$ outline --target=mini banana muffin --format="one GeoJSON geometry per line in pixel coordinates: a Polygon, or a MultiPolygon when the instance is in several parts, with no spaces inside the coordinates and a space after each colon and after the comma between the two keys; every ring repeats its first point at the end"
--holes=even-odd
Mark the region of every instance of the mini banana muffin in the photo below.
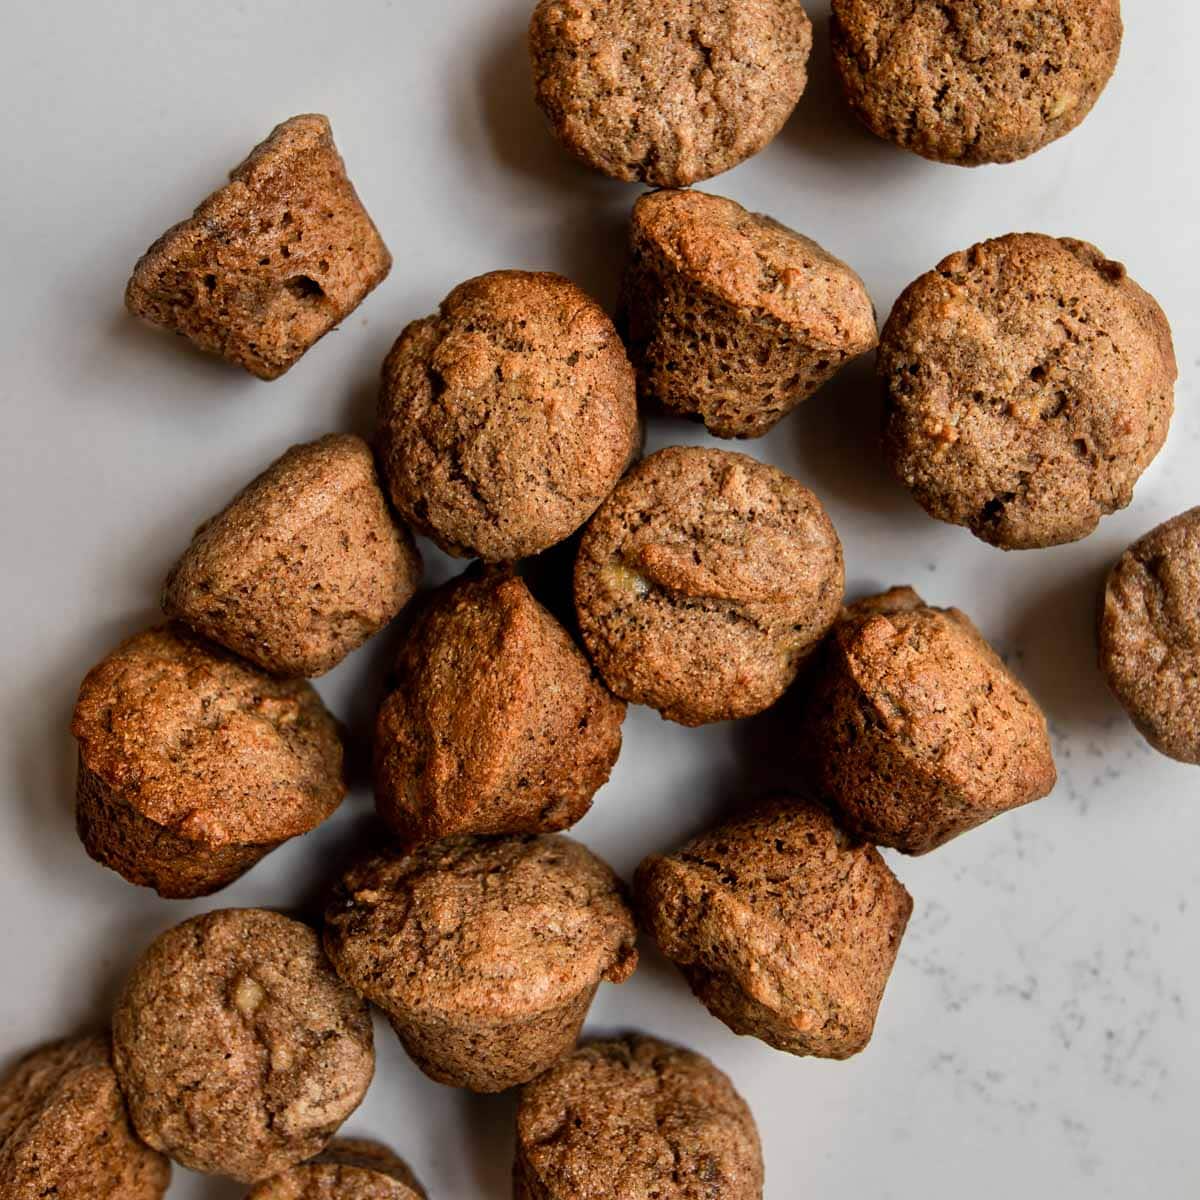
{"type": "Polygon", "coordinates": [[[80,689],[71,729],[79,744],[76,818],[79,835],[89,855],[136,885],[149,886],[168,899],[207,895],[231,883],[282,842],[311,830],[335,811],[345,794],[342,746],[337,724],[307,682],[276,680],[179,626],[161,626],[129,638],[87,674],[80,689]]]}
{"type": "Polygon", "coordinates": [[[314,1158],[260,1183],[249,1194],[245,1200],[426,1200],[427,1195],[408,1166],[387,1147],[379,1143],[362,1139],[336,1139],[314,1158]]]}
{"type": "Polygon", "coordinates": [[[962,611],[929,607],[912,588],[898,588],[848,608],[824,644],[806,684],[803,754],[812,782],[834,806],[844,825],[866,840],[911,854],[923,854],[996,816],[1049,794],[1057,781],[1044,714],[962,611]]]}
{"type": "Polygon", "coordinates": [[[658,709],[667,719],[692,726],[753,715],[774,703],[793,680],[801,664],[835,620],[843,598],[844,572],[841,544],[819,500],[796,480],[747,456],[714,449],[673,446],[648,457],[632,469],[593,518],[581,542],[573,581],[583,639],[604,680],[619,697],[658,709]]]}
{"type": "Polygon", "coordinates": [[[161,934],[139,958],[118,1000],[113,1021],[114,1060],[135,1128],[146,1142],[188,1168],[249,1183],[268,1178],[321,1152],[364,1097],[374,1071],[373,1031],[368,1006],[339,980],[323,954],[317,934],[305,924],[262,909],[228,909],[196,916],[161,934]]]}
{"type": "Polygon", "coordinates": [[[622,0],[540,0],[531,20],[530,44],[537,99],[559,140],[585,163],[615,178],[661,186],[685,186],[729,169],[763,149],[783,127],[805,89],[812,38],[811,23],[797,0],[622,0]]]}
{"type": "Polygon", "coordinates": [[[124,300],[132,313],[185,336],[201,349],[214,353],[267,381],[283,374],[320,338],[350,314],[388,274],[392,259],[346,173],[326,116],[309,114],[294,117],[279,125],[231,174],[231,181],[202,202],[191,217],[166,231],[136,264],[124,300]]]}
{"type": "Polygon", "coordinates": [[[1028,156],[1077,127],[1089,113],[1115,70],[1123,34],[1119,0],[951,0],[947,3],[913,3],[909,0],[833,0],[831,30],[835,62],[851,107],[874,134],[932,160],[966,166],[1011,162],[1028,156]]]}
{"type": "Polygon", "coordinates": [[[1185,763],[1200,764],[1200,506],[1167,521],[1133,544],[1117,562],[1107,580],[1100,624],[1100,664],[1112,690],[1144,737],[1161,753],[1185,763]]]}
{"type": "Polygon", "coordinates": [[[385,852],[356,866],[341,880],[325,916],[325,948],[342,978],[384,1011],[412,1060],[433,1080],[479,1092],[497,1092],[532,1078],[573,1047],[600,980],[622,983],[637,966],[636,929],[622,885],[608,866],[579,844],[557,834],[494,839],[471,837],[446,840],[404,856],[385,852]]]}
{"type": "Polygon", "coordinates": [[[357,436],[334,434],[290,449],[198,530],[189,548],[167,577],[163,595],[164,612],[268,671],[285,676],[315,676],[325,673],[391,621],[411,598],[420,580],[421,562],[410,534],[393,520],[378,480],[370,447],[357,436]]]}
{"type": "Polygon", "coordinates": [[[522,1090],[517,1113],[517,1142],[514,1169],[514,1200],[605,1200],[610,1197],[673,1200],[761,1200],[764,1174],[759,1134],[751,1112],[728,1078],[702,1055],[647,1037],[629,1036],[619,1040],[589,1043],[561,1060],[522,1090]]]}
{"type": "Polygon", "coordinates": [[[661,191],[642,196],[634,207],[618,322],[637,371],[640,399],[679,414],[698,416],[715,437],[758,437],[813,393],[851,359],[874,348],[877,341],[875,313],[861,278],[814,242],[767,217],[749,212],[733,201],[695,191],[661,191]]]}
{"type": "Polygon", "coordinates": [[[874,848],[844,836],[824,808],[800,798],[770,801],[693,839],[672,855],[648,857],[638,869],[635,884],[640,919],[666,957],[676,963],[701,1002],[736,1033],[754,1036],[787,1053],[844,1060],[865,1048],[872,1035],[880,1002],[912,910],[912,899],[874,848]]]}
{"type": "Polygon", "coordinates": [[[885,451],[895,472],[932,517],[965,526],[985,542],[1006,549],[1047,547],[1077,540],[1092,532],[1102,517],[1130,504],[1137,480],[1162,447],[1172,418],[1177,370],[1170,329],[1158,303],[1129,278],[1124,268],[1084,241],[1014,233],[950,256],[901,295],[883,331],[877,366],[886,383],[885,451]]]}
{"type": "Polygon", "coordinates": [[[6,1200],[97,1200],[161,1200],[170,1182],[170,1165],[167,1159],[140,1141],[132,1131],[113,1067],[108,1036],[73,1038],[44,1046],[23,1057],[0,1081],[0,1195],[6,1200]]]}
{"type": "Polygon", "coordinates": [[[452,291],[436,314],[406,327],[384,363],[377,444],[392,500],[402,517],[451,555],[509,562],[541,551],[565,539],[587,520],[637,453],[640,441],[634,373],[608,314],[577,286],[559,275],[508,270],[471,279],[452,291]]]}
{"type": "Polygon", "coordinates": [[[381,707],[376,730],[376,803],[380,814],[406,847],[464,833],[490,834],[557,831],[575,823],[588,811],[595,793],[606,781],[619,753],[625,705],[607,692],[565,629],[534,599],[525,583],[509,571],[496,569],[477,577],[464,577],[437,591],[407,637],[398,658],[394,690],[381,707]]]}

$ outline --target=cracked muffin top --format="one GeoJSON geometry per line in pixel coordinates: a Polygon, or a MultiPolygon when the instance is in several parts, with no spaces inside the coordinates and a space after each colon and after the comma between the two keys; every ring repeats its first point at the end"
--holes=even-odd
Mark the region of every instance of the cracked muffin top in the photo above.
{"type": "Polygon", "coordinates": [[[392,1016],[449,1012],[459,1019],[468,1014],[508,1021],[564,1003],[600,981],[623,982],[637,966],[636,931],[623,886],[610,868],[582,845],[560,835],[497,838],[469,837],[448,839],[406,855],[386,854],[371,858],[347,872],[330,903],[325,920],[325,945],[341,976],[392,1016]]]}
{"type": "Polygon", "coordinates": [[[378,416],[378,449],[393,503],[406,521],[452,555],[508,562],[542,551],[566,538],[589,518],[637,452],[639,438],[634,373],[610,319],[596,303],[568,279],[549,273],[498,271],[465,282],[451,292],[436,315],[409,324],[385,360],[378,416]]]}
{"type": "Polygon", "coordinates": [[[691,725],[752,715],[773,703],[793,680],[800,664],[834,621],[843,599],[844,571],[841,544],[818,498],[795,479],[746,455],[712,449],[673,446],[648,457],[632,469],[593,518],[581,542],[575,570],[575,597],[583,638],[602,676],[617,696],[658,709],[668,719],[691,725]]]}
{"type": "Polygon", "coordinates": [[[1115,565],[1107,581],[1100,627],[1100,661],[1109,685],[1143,735],[1159,751],[1182,762],[1200,764],[1200,506],[1167,521],[1133,544],[1115,565]]]}
{"type": "Polygon", "coordinates": [[[601,1182],[620,1177],[622,1196],[634,1200],[761,1200],[763,1181],[761,1148],[753,1116],[727,1077],[703,1056],[647,1037],[631,1036],[616,1041],[588,1043],[523,1088],[518,1109],[514,1194],[517,1200],[569,1200],[612,1193],[601,1182]]]}
{"type": "Polygon", "coordinates": [[[182,836],[209,844],[276,842],[309,831],[335,810],[344,795],[341,742],[335,722],[309,683],[276,679],[178,626],[163,626],[132,636],[87,674],[81,687],[72,724],[83,765],[148,820],[173,828],[182,836]]]}
{"type": "Polygon", "coordinates": [[[968,166],[1009,162],[1026,157],[1077,127],[1091,110],[1115,69],[1123,34],[1119,0],[953,0],[915,4],[910,0],[834,0],[831,28],[835,61],[847,98],[858,116],[876,135],[932,160],[968,166]]]}
{"type": "Polygon", "coordinates": [[[315,1158],[262,1182],[251,1191],[245,1200],[426,1200],[426,1194],[408,1166],[385,1145],[364,1139],[335,1139],[315,1158]]]}
{"type": "Polygon", "coordinates": [[[1083,241],[1013,233],[952,255],[912,284],[898,300],[882,334],[877,366],[886,384],[885,451],[896,473],[932,517],[967,527],[985,542],[1007,549],[1046,547],[1077,540],[1092,532],[1102,517],[1130,504],[1136,482],[1163,445],[1173,412],[1176,365],[1170,329],[1160,306],[1127,275],[1126,268],[1083,241]]]}
{"type": "Polygon", "coordinates": [[[317,934],[307,926],[276,913],[258,909],[228,909],[199,915],[165,932],[141,955],[114,1010],[114,1061],[137,1132],[148,1143],[189,1168],[248,1182],[264,1179],[320,1152],[364,1097],[374,1070],[372,1026],[367,1004],[340,981],[323,954],[317,934]]]}
{"type": "Polygon", "coordinates": [[[537,99],[562,143],[586,163],[618,179],[662,186],[685,186],[725,171],[761,150],[779,132],[805,89],[812,38],[811,23],[797,0],[585,0],[542,0],[531,19],[530,42],[537,99]]]}

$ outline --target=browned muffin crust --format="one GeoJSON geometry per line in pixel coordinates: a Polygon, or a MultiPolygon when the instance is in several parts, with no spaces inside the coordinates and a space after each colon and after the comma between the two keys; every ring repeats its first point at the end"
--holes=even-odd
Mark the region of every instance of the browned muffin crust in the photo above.
{"type": "Polygon", "coordinates": [[[573,1047],[599,981],[624,982],[637,965],[635,924],[621,884],[609,867],[579,844],[556,834],[499,839],[457,838],[424,847],[407,856],[385,854],[365,861],[344,876],[326,913],[325,946],[341,977],[386,1012],[406,1049],[421,1070],[437,1081],[481,1092],[499,1091],[534,1077],[573,1047]]]}
{"type": "Polygon", "coordinates": [[[911,588],[898,588],[848,608],[826,641],[810,677],[803,720],[805,757],[813,784],[831,801],[845,825],[868,841],[921,855],[998,815],[1049,794],[1057,781],[1044,714],[962,611],[929,607],[911,588]]]}
{"type": "Polygon", "coordinates": [[[834,0],[831,28],[834,58],[847,98],[860,119],[878,136],[932,160],[967,166],[1009,162],[1026,157],[1077,127],[1090,111],[1115,70],[1123,34],[1119,0],[1039,0],[1038,4],[1008,0],[947,0],[941,3],[914,3],[910,0],[834,0]]]}
{"type": "Polygon", "coordinates": [[[912,909],[912,900],[874,848],[843,836],[825,809],[810,801],[798,798],[772,800],[697,837],[671,855],[648,857],[639,867],[635,883],[640,920],[667,957],[677,964],[697,997],[736,1033],[756,1036],[776,1048],[795,1054],[845,1059],[864,1049],[871,1037],[882,996],[912,909]]]}
{"type": "Polygon", "coordinates": [[[321,950],[319,938],[307,925],[261,909],[229,909],[199,915],[163,933],[143,953],[125,985],[113,1016],[114,1061],[136,1130],[149,1144],[190,1169],[223,1175],[247,1183],[264,1179],[319,1153],[364,1097],[375,1068],[369,1007],[340,982],[321,950]]]}
{"type": "Polygon", "coordinates": [[[985,542],[1007,549],[1046,547],[1080,539],[1093,531],[1102,517],[1130,504],[1136,482],[1163,445],[1171,419],[1177,369],[1168,322],[1156,302],[1127,276],[1126,270],[1084,241],[1013,233],[953,255],[911,285],[899,299],[883,331],[877,365],[888,390],[884,448],[894,470],[932,517],[967,527],[985,542]]]}
{"type": "Polygon", "coordinates": [[[246,1200],[427,1200],[427,1194],[405,1162],[383,1144],[362,1139],[335,1139],[316,1157],[258,1184],[248,1195],[246,1200]]]}
{"type": "Polygon", "coordinates": [[[726,171],[764,148],[780,131],[805,89],[812,38],[811,23],[797,0],[620,0],[540,0],[531,21],[530,42],[537,100],[563,144],[587,164],[616,178],[662,186],[684,186],[726,171]]]}
{"type": "Polygon", "coordinates": [[[198,530],[188,550],[167,577],[163,595],[163,610],[269,672],[287,676],[317,676],[331,669],[394,618],[412,596],[420,580],[421,562],[410,534],[393,520],[379,483],[369,445],[354,435],[332,434],[313,442],[292,447],[198,530]]]}
{"type": "Polygon", "coordinates": [[[155,888],[164,897],[179,898],[206,895],[230,883],[281,842],[311,830],[335,810],[345,794],[341,742],[336,723],[308,683],[274,679],[179,626],[162,626],[131,637],[88,673],[81,687],[71,728],[80,748],[76,824],[88,854],[134,883],[155,888]]]}
{"type": "Polygon", "coordinates": [[[834,621],[843,597],[844,571],[841,544],[819,500],[796,480],[747,456],[714,449],[670,447],[635,465],[594,517],[581,542],[575,570],[575,596],[583,639],[604,680],[619,697],[656,708],[667,718],[688,726],[749,716],[773,704],[792,681],[801,663],[834,621]]]}
{"type": "Polygon", "coordinates": [[[698,416],[715,437],[756,437],[763,434],[835,374],[846,362],[872,349],[878,340],[874,310],[862,280],[847,266],[807,238],[762,215],[750,213],[733,201],[695,191],[659,191],[642,196],[634,206],[618,321],[637,372],[640,399],[679,414],[698,416]]]}
{"type": "Polygon", "coordinates": [[[565,829],[583,817],[619,755],[625,707],[595,678],[589,663],[561,625],[536,601],[521,578],[499,569],[454,581],[435,594],[403,644],[396,667],[395,689],[380,708],[375,741],[375,792],[378,811],[406,847],[457,834],[537,833],[565,829]]]}
{"type": "Polygon", "coordinates": [[[70,1039],[43,1046],[25,1056],[0,1081],[0,1195],[6,1200],[98,1200],[161,1200],[171,1179],[169,1161],[137,1139],[131,1128],[113,1067],[108,1036],[95,1035],[70,1039]]]}
{"type": "Polygon", "coordinates": [[[281,124],[231,173],[231,182],[203,200],[192,217],[170,228],[140,259],[127,286],[125,301],[131,312],[189,338],[199,348],[227,359],[262,379],[275,379],[289,369],[316,341],[351,313],[387,275],[392,259],[348,178],[326,116],[296,116],[281,124]]]}
{"type": "Polygon", "coordinates": [[[1158,526],[1131,546],[1113,567],[1107,582],[1100,625],[1100,663],[1111,689],[1139,730],[1155,749],[1183,763],[1200,764],[1200,507],[1195,507],[1158,526]]]}
{"type": "Polygon", "coordinates": [[[522,1090],[517,1115],[517,1143],[514,1170],[514,1200],[597,1200],[618,1194],[639,1200],[761,1200],[764,1176],[760,1141],[752,1114],[727,1077],[703,1056],[647,1037],[633,1036],[614,1041],[589,1043],[563,1059],[522,1090]]]}
{"type": "Polygon", "coordinates": [[[637,452],[639,439],[634,373],[610,319],[587,294],[562,276],[509,270],[491,273],[465,282],[450,293],[437,314],[407,326],[384,363],[377,443],[393,503],[404,519],[450,554],[505,562],[537,553],[563,540],[588,519],[637,452]]]}

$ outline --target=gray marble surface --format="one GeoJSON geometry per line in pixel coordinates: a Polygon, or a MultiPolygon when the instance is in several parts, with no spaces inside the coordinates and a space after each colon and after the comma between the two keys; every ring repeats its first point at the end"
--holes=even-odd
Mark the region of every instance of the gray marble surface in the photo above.
{"type": "MultiPolygon", "coordinates": [[[[0,1046],[3,1056],[102,1018],[134,954],[153,934],[187,914],[220,904],[302,907],[320,892],[332,860],[368,830],[369,798],[361,788],[325,828],[277,853],[214,902],[172,905],[127,885],[85,858],[72,831],[73,751],[66,729],[79,678],[119,637],[152,620],[160,580],[196,525],[289,443],[335,428],[369,430],[378,365],[403,322],[428,312],[460,278],[499,266],[558,268],[611,302],[632,189],[582,172],[549,140],[531,103],[521,36],[530,0],[191,3],[177,0],[50,4],[11,0],[0,19],[2,345],[0,778],[4,800],[0,846],[0,1046]],[[396,256],[387,284],[280,383],[260,384],[126,318],[120,297],[132,261],[163,228],[184,215],[276,121],[306,109],[328,112],[354,180],[396,256]]],[[[769,1200],[1148,1197],[1182,1200],[1200,1193],[1197,915],[1200,773],[1150,753],[1107,694],[1094,664],[1092,622],[1102,573],[1131,539],[1200,498],[1198,194],[1193,124],[1200,104],[1200,9],[1182,0],[1136,0],[1117,77],[1087,124],[1025,164],[970,172],[919,161],[862,134],[837,100],[827,65],[826,4],[819,4],[813,82],[790,126],[760,157],[707,185],[809,233],[861,271],[883,317],[902,286],[950,251],[1006,231],[1031,229],[1092,239],[1159,297],[1173,322],[1181,366],[1177,416],[1166,449],[1141,482],[1134,505],[1074,547],[1006,556],[926,517],[887,475],[875,450],[877,402],[869,361],[851,369],[764,440],[742,447],[798,475],[824,498],[844,540],[852,592],[903,581],[968,611],[1047,707],[1062,778],[1055,795],[920,860],[894,862],[917,904],[871,1048],[849,1064],[795,1060],[725,1031],[651,951],[629,985],[602,988],[589,1025],[598,1032],[637,1027],[696,1046],[728,1070],[755,1110],[766,1146],[769,1200]]],[[[790,782],[787,715],[692,731],[632,710],[620,764],[577,834],[627,874],[643,854],[672,846],[731,802],[790,782]]],[[[385,1138],[410,1158],[435,1199],[507,1196],[513,1100],[473,1097],[426,1082],[381,1026],[378,1081],[348,1129],[385,1138]]],[[[360,736],[368,726],[390,647],[384,635],[320,683],[322,693],[360,736]]],[[[242,1189],[178,1172],[171,1198],[237,1198],[242,1189]]],[[[650,446],[704,440],[692,425],[654,424],[650,446]]],[[[430,552],[430,579],[447,579],[458,568],[430,552]]]]}

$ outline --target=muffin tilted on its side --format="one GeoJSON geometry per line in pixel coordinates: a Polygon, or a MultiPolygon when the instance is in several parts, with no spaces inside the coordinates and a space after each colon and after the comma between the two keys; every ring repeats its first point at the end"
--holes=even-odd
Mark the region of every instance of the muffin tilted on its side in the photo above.
{"type": "Polygon", "coordinates": [[[985,542],[1008,550],[1047,547],[1078,540],[1093,532],[1101,518],[1130,504],[1139,477],[1163,447],[1172,416],[1177,368],[1169,325],[1157,303],[1116,263],[1085,242],[1034,234],[1010,234],[952,255],[908,287],[896,304],[881,336],[877,367],[886,384],[885,451],[896,474],[933,518],[965,526],[985,542]]]}
{"type": "Polygon", "coordinates": [[[179,626],[161,626],[129,638],[88,673],[81,686],[71,729],[80,746],[76,814],[79,834],[90,856],[135,884],[152,887],[166,898],[190,898],[209,894],[231,883],[282,842],[310,831],[332,814],[344,797],[343,752],[338,726],[308,682],[277,680],[179,626]]]}
{"type": "Polygon", "coordinates": [[[169,574],[163,593],[164,611],[273,674],[311,677],[325,673],[391,621],[411,598],[420,580],[421,562],[410,534],[393,519],[378,481],[370,447],[354,435],[328,435],[314,442],[292,447],[198,530],[191,545],[169,574]]]}
{"type": "Polygon", "coordinates": [[[382,1144],[362,1139],[335,1139],[317,1156],[260,1183],[247,1195],[246,1200],[427,1200],[427,1194],[405,1162],[382,1144]]]}
{"type": "Polygon", "coordinates": [[[647,858],[639,867],[635,883],[639,916],[665,956],[677,964],[700,1001],[736,1033],[751,1035],[789,1053],[845,1060],[865,1048],[872,1035],[880,1002],[912,910],[912,900],[874,848],[843,836],[826,810],[808,800],[783,798],[759,805],[697,837],[672,854],[647,858]]]}
{"type": "Polygon", "coordinates": [[[1112,690],[1146,740],[1160,752],[1183,763],[1200,764],[1200,506],[1166,521],[1133,544],[1113,567],[1106,584],[1099,630],[1101,667],[1112,690]]]}
{"type": "Polygon", "coordinates": [[[529,1080],[572,1049],[600,980],[622,983],[637,967],[636,928],[621,884],[609,867],[578,843],[556,834],[505,838],[455,838],[421,848],[410,855],[382,854],[353,867],[340,882],[325,914],[325,946],[341,978],[384,1011],[412,1059],[432,1080],[480,1092],[496,1092],[529,1080]]]}
{"type": "Polygon", "coordinates": [[[625,700],[654,707],[670,720],[692,726],[749,716],[772,705],[792,682],[801,664],[834,621],[843,599],[844,571],[841,544],[817,496],[791,477],[746,455],[706,448],[668,447],[634,466],[595,515],[582,538],[575,569],[575,597],[583,639],[606,684],[625,700]]]}
{"type": "Polygon", "coordinates": [[[407,847],[453,835],[553,832],[571,826],[589,810],[594,793],[606,782],[619,753],[625,705],[607,691],[565,629],[535,599],[522,579],[506,570],[496,569],[458,579],[434,593],[403,643],[394,672],[394,689],[380,709],[375,736],[375,796],[379,814],[407,847]]]}
{"type": "Polygon", "coordinates": [[[637,373],[641,399],[677,414],[698,416],[715,437],[760,437],[852,359],[872,349],[877,341],[876,315],[862,280],[847,266],[807,238],[764,216],[748,212],[734,201],[696,191],[659,191],[642,196],[634,206],[618,319],[637,373]]]}
{"type": "Polygon", "coordinates": [[[1002,813],[1049,795],[1057,779],[1045,718],[1038,705],[961,611],[929,607],[911,588],[898,588],[849,606],[824,643],[805,682],[802,753],[812,783],[850,830],[868,841],[921,855],[1002,813]]]}
{"type": "Polygon", "coordinates": [[[389,271],[392,258],[349,181],[326,116],[306,114],[280,124],[231,174],[231,181],[202,202],[191,217],[165,232],[137,263],[126,290],[126,305],[133,313],[189,338],[200,349],[214,353],[267,381],[281,376],[319,339],[352,312],[389,271]]]}

